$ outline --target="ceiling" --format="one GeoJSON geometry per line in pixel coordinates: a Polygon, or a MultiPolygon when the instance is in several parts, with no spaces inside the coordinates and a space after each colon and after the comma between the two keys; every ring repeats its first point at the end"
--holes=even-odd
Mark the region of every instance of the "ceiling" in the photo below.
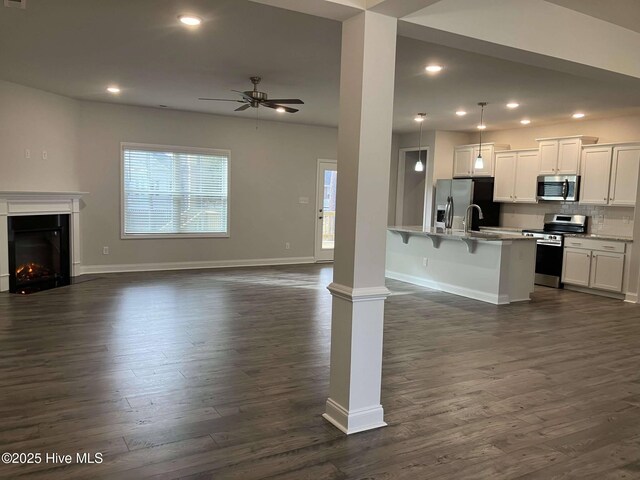
{"type": "MultiPolygon", "coordinates": [[[[197,97],[235,98],[230,90],[250,90],[249,75],[263,76],[261,88],[272,97],[302,98],[305,103],[297,114],[282,114],[263,108],[258,110],[260,118],[336,127],[338,118],[341,27],[339,22],[240,0],[67,0],[60,2],[29,0],[27,10],[0,7],[0,66],[0,78],[78,99],[168,108],[249,118],[255,118],[256,109],[233,113],[234,103],[197,101],[197,97]],[[186,29],[175,20],[180,13],[196,13],[206,20],[198,29],[186,29]],[[108,84],[117,84],[123,89],[121,95],[113,96],[104,91],[108,84]]],[[[490,57],[399,36],[398,41],[394,127],[395,132],[415,131],[413,116],[420,111],[428,112],[427,129],[473,130],[478,122],[478,101],[487,101],[486,120],[489,129],[520,127],[519,120],[526,116],[535,124],[566,121],[575,110],[582,110],[592,117],[634,112],[640,108],[640,88],[632,83],[621,85],[490,57]],[[424,66],[432,61],[446,66],[441,74],[431,76],[424,73],[424,66]],[[507,110],[503,105],[513,99],[522,105],[516,110],[507,110]],[[453,113],[461,107],[471,113],[462,119],[453,113]]],[[[560,5],[572,0],[552,0],[560,5]]]]}
{"type": "Polygon", "coordinates": [[[640,2],[637,0],[545,0],[548,2],[609,22],[636,32],[640,33],[640,2]]]}

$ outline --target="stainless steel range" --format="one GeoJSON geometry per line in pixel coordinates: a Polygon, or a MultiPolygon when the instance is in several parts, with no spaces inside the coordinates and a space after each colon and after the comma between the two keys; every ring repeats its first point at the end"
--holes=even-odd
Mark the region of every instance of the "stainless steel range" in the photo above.
{"type": "Polygon", "coordinates": [[[563,259],[564,234],[571,233],[587,233],[587,217],[583,215],[545,214],[544,221],[544,228],[539,230],[533,229],[523,230],[523,235],[537,239],[537,250],[535,284],[558,288],[562,288],[561,279],[563,259]]]}

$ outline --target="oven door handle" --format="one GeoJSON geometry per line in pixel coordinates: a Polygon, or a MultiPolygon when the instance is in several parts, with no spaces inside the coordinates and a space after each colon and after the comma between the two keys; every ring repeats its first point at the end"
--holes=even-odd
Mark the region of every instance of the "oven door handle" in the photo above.
{"type": "Polygon", "coordinates": [[[557,247],[562,247],[562,245],[561,243],[551,242],[538,241],[537,244],[538,245],[548,246],[557,247]]]}

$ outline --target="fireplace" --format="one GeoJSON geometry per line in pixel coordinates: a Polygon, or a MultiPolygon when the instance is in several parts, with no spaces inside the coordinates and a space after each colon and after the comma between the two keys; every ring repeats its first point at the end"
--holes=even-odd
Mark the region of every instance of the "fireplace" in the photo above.
{"type": "Polygon", "coordinates": [[[14,284],[26,282],[31,283],[30,288],[24,288],[20,291],[36,291],[34,276],[44,281],[38,288],[60,285],[73,278],[82,275],[83,271],[81,259],[80,217],[81,199],[87,192],[54,192],[0,191],[0,292],[17,291],[14,284]],[[23,260],[14,258],[16,253],[24,252],[23,248],[16,249],[16,238],[20,244],[26,243],[28,250],[41,250],[41,257],[23,260]],[[12,251],[9,251],[9,231],[14,231],[11,235],[12,251]],[[16,272],[21,265],[26,265],[18,274],[16,272]],[[43,218],[44,225],[36,225],[43,218]],[[60,260],[56,259],[59,252],[60,260]],[[15,231],[21,232],[16,236],[15,231]],[[34,220],[24,220],[30,218],[34,220]]]}
{"type": "Polygon", "coordinates": [[[8,218],[9,287],[9,292],[14,293],[27,294],[70,284],[70,253],[69,214],[57,214],[55,215],[37,215],[15,216],[8,218]]]}

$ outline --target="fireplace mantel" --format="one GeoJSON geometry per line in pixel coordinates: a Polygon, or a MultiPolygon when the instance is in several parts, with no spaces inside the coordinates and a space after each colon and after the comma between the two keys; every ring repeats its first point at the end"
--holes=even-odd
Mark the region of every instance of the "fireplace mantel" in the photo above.
{"type": "Polygon", "coordinates": [[[8,231],[7,218],[11,216],[30,215],[43,215],[66,214],[70,215],[70,237],[71,277],[81,276],[80,227],[80,199],[88,192],[39,192],[17,191],[0,191],[0,292],[9,290],[8,241],[8,231]]]}

